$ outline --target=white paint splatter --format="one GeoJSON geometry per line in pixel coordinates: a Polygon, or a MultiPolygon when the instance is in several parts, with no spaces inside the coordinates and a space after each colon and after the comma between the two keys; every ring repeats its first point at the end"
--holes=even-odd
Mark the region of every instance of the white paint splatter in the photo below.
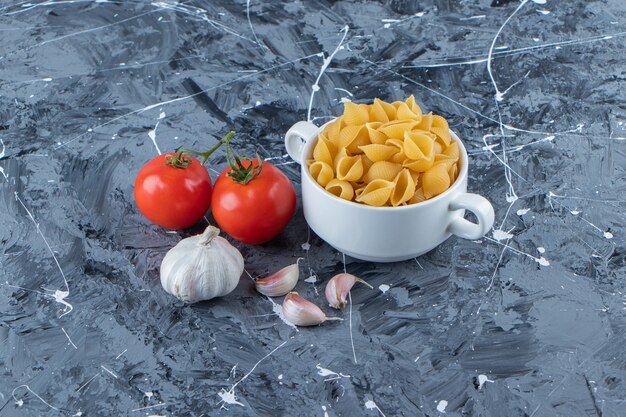
{"type": "Polygon", "coordinates": [[[581,213],[580,211],[576,210],[572,210],[569,212],[573,215],[577,215],[581,213]]]}
{"type": "Polygon", "coordinates": [[[283,378],[283,374],[279,374],[278,377],[279,380],[282,380],[283,378]]]}
{"type": "Polygon", "coordinates": [[[481,389],[483,385],[487,382],[494,383],[494,381],[489,379],[488,378],[486,375],[482,374],[481,373],[478,377],[478,381],[479,385],[478,389],[481,389]]]}
{"type": "Polygon", "coordinates": [[[301,247],[303,250],[307,251],[309,250],[311,246],[309,242],[306,242],[302,244],[301,247]]]}
{"type": "Polygon", "coordinates": [[[116,379],[118,379],[118,376],[111,370],[102,365],[101,364],[101,368],[111,375],[116,379]]]}
{"type": "Polygon", "coordinates": [[[339,100],[343,103],[351,102],[351,100],[350,99],[346,97],[343,97],[339,100]]]}
{"type": "Polygon", "coordinates": [[[502,229],[498,229],[493,231],[493,238],[499,241],[510,239],[514,237],[514,235],[506,231],[500,230],[502,229]]]}
{"type": "MultiPolygon", "coordinates": [[[[227,390],[223,390],[218,393],[218,395],[223,403],[233,405],[237,405],[244,406],[244,404],[238,401],[236,396],[233,390],[225,391],[227,390]]],[[[221,408],[225,408],[223,404],[221,408]]]]}
{"type": "Polygon", "coordinates": [[[261,101],[257,100],[255,103],[255,107],[257,107],[261,105],[262,104],[261,101]]]}
{"type": "Polygon", "coordinates": [[[55,254],[41,230],[39,225],[32,214],[28,209],[17,192],[14,192],[15,197],[27,213],[29,217],[36,227],[38,233],[41,237],[56,264],[62,276],[66,289],[66,291],[57,290],[53,291],[48,289],[44,289],[50,293],[45,296],[52,298],[58,303],[65,305],[64,312],[58,317],[60,318],[68,314],[73,310],[73,306],[65,300],[69,295],[69,285],[65,274],[61,267],[59,262],[55,254]]]}
{"type": "Polygon", "coordinates": [[[315,284],[317,282],[317,278],[316,275],[311,275],[310,277],[305,279],[304,282],[310,283],[311,284],[315,284]]]}
{"type": "Polygon", "coordinates": [[[331,377],[329,378],[324,379],[325,382],[330,381],[331,381],[343,378],[350,378],[350,375],[347,375],[339,372],[339,373],[326,368],[324,368],[319,364],[317,364],[316,367],[318,370],[318,375],[325,377],[331,377]]]}
{"type": "Polygon", "coordinates": [[[144,410],[158,407],[167,405],[167,403],[160,403],[158,404],[152,405],[135,409],[131,410],[132,412],[144,410]]]}
{"type": "Polygon", "coordinates": [[[386,293],[390,288],[390,286],[386,284],[380,284],[378,288],[382,293],[386,293]]]}
{"type": "Polygon", "coordinates": [[[541,14],[546,15],[550,14],[551,12],[551,11],[543,9],[537,9],[536,11],[541,14]]]}
{"type": "Polygon", "coordinates": [[[541,5],[543,5],[547,3],[547,0],[531,0],[535,3],[541,5]]]}
{"type": "Polygon", "coordinates": [[[14,400],[16,405],[19,407],[23,406],[24,402],[22,398],[18,399],[15,395],[15,393],[19,388],[24,388],[36,397],[42,402],[49,407],[57,411],[59,411],[59,409],[53,406],[46,401],[40,396],[31,389],[28,385],[24,384],[17,387],[13,389],[12,394],[12,396],[14,400]]]}
{"type": "Polygon", "coordinates": [[[538,258],[534,258],[537,263],[543,266],[548,266],[550,265],[549,261],[542,256],[543,257],[538,258]]]}
{"type": "Polygon", "coordinates": [[[265,45],[262,44],[258,38],[251,21],[250,16],[250,0],[247,0],[246,11],[248,23],[251,30],[254,38],[256,42],[261,48],[262,50],[266,49],[265,45]]]}
{"type": "Polygon", "coordinates": [[[299,332],[297,326],[285,318],[282,311],[282,307],[281,305],[274,302],[270,297],[266,297],[272,304],[272,309],[275,314],[287,325],[299,332]]]}
{"type": "Polygon", "coordinates": [[[335,90],[342,91],[346,93],[351,97],[353,97],[353,94],[349,91],[345,89],[341,88],[337,88],[336,86],[335,90]]]}
{"type": "Polygon", "coordinates": [[[524,215],[530,211],[530,209],[528,208],[523,208],[525,209],[520,209],[516,212],[518,216],[520,216],[524,215]]]}
{"type": "Polygon", "coordinates": [[[545,252],[545,248],[543,247],[537,247],[537,250],[540,254],[544,254],[545,252]]]}
{"type": "MultiPolygon", "coordinates": [[[[307,121],[311,121],[311,114],[312,108],[315,92],[319,90],[319,82],[322,76],[334,57],[338,51],[342,49],[342,45],[349,31],[349,26],[346,25],[342,28],[343,36],[341,40],[335,50],[331,53],[329,57],[324,58],[322,66],[314,84],[313,83],[307,114],[307,121]]],[[[324,55],[322,51],[322,58],[324,55]]]]}
{"type": "Polygon", "coordinates": [[[436,410],[442,413],[445,413],[445,410],[448,405],[448,401],[444,400],[440,400],[438,404],[436,408],[438,409],[436,410]]]}
{"type": "Polygon", "coordinates": [[[366,410],[367,409],[374,409],[378,411],[383,417],[385,417],[385,415],[380,409],[376,403],[372,400],[367,400],[365,403],[366,410]]]}
{"type": "Polygon", "coordinates": [[[77,349],[77,347],[73,342],[68,334],[62,326],[61,329],[63,333],[64,333],[68,340],[71,345],[76,349],[77,349]]]}
{"type": "Polygon", "coordinates": [[[148,131],[148,135],[152,141],[159,155],[163,154],[162,153],[156,141],[156,132],[159,125],[161,118],[162,120],[165,116],[165,112],[161,112],[159,116],[158,120],[154,128],[154,129],[148,131]]]}
{"type": "Polygon", "coordinates": [[[151,391],[148,391],[144,392],[144,394],[148,399],[149,401],[154,395],[155,394],[151,391]]]}
{"type": "Polygon", "coordinates": [[[217,395],[222,399],[217,403],[224,403],[220,408],[225,408],[224,404],[238,405],[243,406],[245,405],[238,401],[234,390],[237,386],[251,375],[259,364],[264,360],[268,358],[289,341],[285,341],[279,345],[262,358],[252,367],[248,373],[247,373],[227,390],[223,388],[217,395]]]}
{"type": "Polygon", "coordinates": [[[322,404],[322,409],[324,412],[324,417],[329,417],[329,416],[327,412],[327,407],[323,405],[322,404]]]}
{"type": "Polygon", "coordinates": [[[603,232],[603,236],[607,239],[612,239],[614,237],[612,233],[608,231],[604,231],[606,232],[603,232]]]}

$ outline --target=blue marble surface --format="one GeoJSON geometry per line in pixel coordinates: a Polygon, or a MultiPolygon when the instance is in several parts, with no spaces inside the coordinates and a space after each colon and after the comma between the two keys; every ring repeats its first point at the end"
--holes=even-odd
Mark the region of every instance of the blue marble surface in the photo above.
{"type": "MultiPolygon", "coordinates": [[[[626,384],[626,322],[624,318],[626,168],[626,4],[623,0],[365,1],[27,1],[0,1],[0,416],[440,416],[624,416],[626,384]],[[133,179],[141,166],[156,155],[179,147],[206,148],[233,128],[240,152],[252,154],[256,150],[286,173],[299,191],[300,168],[284,154],[283,135],[294,122],[309,119],[319,125],[342,112],[342,101],[398,100],[413,94],[425,109],[444,115],[466,144],[471,159],[469,189],[490,198],[497,212],[494,230],[478,242],[452,238],[433,251],[412,261],[378,265],[343,257],[309,231],[300,208],[285,231],[270,243],[252,247],[235,242],[251,275],[267,275],[303,257],[298,292],[322,306],[325,281],[344,269],[369,281],[375,288],[354,287],[351,308],[338,314],[346,320],[297,331],[274,314],[278,302],[259,296],[246,274],[233,294],[187,307],[161,289],[158,267],[165,253],[183,237],[201,232],[207,223],[176,233],[151,224],[139,213],[133,199],[133,179]]],[[[226,166],[222,151],[211,157],[209,169],[213,178],[226,166]]]]}

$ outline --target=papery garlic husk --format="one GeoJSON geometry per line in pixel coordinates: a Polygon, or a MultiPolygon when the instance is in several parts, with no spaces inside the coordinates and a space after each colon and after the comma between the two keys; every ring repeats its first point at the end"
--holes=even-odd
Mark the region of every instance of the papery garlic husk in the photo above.
{"type": "Polygon", "coordinates": [[[225,295],[233,291],[237,285],[244,269],[244,261],[241,253],[225,239],[219,236],[220,230],[213,226],[208,226],[202,235],[193,236],[182,240],[167,253],[161,264],[160,273],[161,284],[166,291],[186,303],[193,303],[225,295]]]}
{"type": "Polygon", "coordinates": [[[257,291],[266,296],[275,297],[282,296],[294,289],[298,281],[299,275],[299,267],[297,263],[283,268],[277,272],[265,278],[257,279],[255,280],[255,284],[257,291]]]}
{"type": "Polygon", "coordinates": [[[311,326],[318,325],[329,320],[343,320],[342,318],[334,317],[327,317],[323,311],[316,305],[300,296],[297,292],[291,292],[285,296],[282,306],[282,312],[285,319],[298,326],[311,326]]]}
{"type": "Polygon", "coordinates": [[[325,288],[325,296],[331,307],[338,309],[342,309],[347,305],[347,301],[346,297],[356,282],[360,282],[372,288],[373,288],[369,283],[351,274],[345,273],[340,273],[330,279],[325,288]]]}

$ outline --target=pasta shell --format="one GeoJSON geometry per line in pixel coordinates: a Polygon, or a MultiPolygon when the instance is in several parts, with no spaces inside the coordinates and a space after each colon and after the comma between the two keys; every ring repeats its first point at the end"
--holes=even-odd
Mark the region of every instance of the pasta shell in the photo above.
{"type": "Polygon", "coordinates": [[[436,164],[422,175],[422,185],[425,197],[429,199],[442,193],[448,189],[450,185],[450,178],[446,164],[436,164]]]}
{"type": "Polygon", "coordinates": [[[394,183],[389,181],[379,179],[371,182],[364,187],[358,194],[356,200],[358,202],[364,203],[373,206],[382,206],[386,204],[390,197],[394,187],[394,183]]]}
{"type": "Polygon", "coordinates": [[[393,155],[389,160],[391,162],[400,164],[404,164],[407,160],[407,158],[403,150],[401,150],[401,151],[393,155]]]}
{"type": "Polygon", "coordinates": [[[415,113],[406,103],[403,103],[398,106],[397,111],[397,118],[400,119],[414,120],[419,123],[422,117],[421,110],[418,106],[419,113],[415,113]]]}
{"type": "Polygon", "coordinates": [[[389,139],[384,143],[387,145],[392,145],[398,148],[400,151],[392,156],[389,160],[390,161],[394,163],[402,164],[406,160],[406,156],[404,152],[404,147],[403,140],[399,139],[389,139]]]}
{"type": "Polygon", "coordinates": [[[456,160],[447,155],[443,154],[437,154],[434,159],[435,163],[439,163],[445,161],[451,161],[455,162],[456,160]]]}
{"type": "Polygon", "coordinates": [[[332,167],[326,163],[322,161],[315,161],[309,166],[309,171],[312,177],[324,188],[334,177],[334,173],[332,167]]]}
{"type": "Polygon", "coordinates": [[[437,156],[437,154],[442,154],[444,149],[442,144],[438,141],[435,141],[434,146],[434,152],[437,156]]]}
{"type": "Polygon", "coordinates": [[[402,165],[395,163],[387,161],[380,161],[374,163],[369,169],[365,175],[364,180],[369,183],[375,180],[380,179],[388,181],[392,181],[402,169],[402,165]]]}
{"type": "Polygon", "coordinates": [[[460,156],[460,152],[459,147],[457,142],[452,142],[445,150],[443,153],[444,154],[455,160],[458,160],[460,156]]]}
{"type": "Polygon", "coordinates": [[[410,204],[414,204],[422,202],[427,200],[427,199],[424,194],[423,188],[422,187],[418,187],[415,192],[414,194],[408,202],[410,204]]]}
{"type": "Polygon", "coordinates": [[[448,173],[450,178],[450,182],[452,185],[455,181],[458,175],[458,163],[454,163],[456,164],[451,165],[449,169],[448,168],[448,173]]]}
{"type": "Polygon", "coordinates": [[[338,161],[337,168],[337,178],[341,180],[350,181],[357,181],[361,179],[364,173],[364,168],[361,156],[347,156],[342,158],[338,161]]]}
{"type": "Polygon", "coordinates": [[[313,156],[314,160],[326,162],[327,164],[331,166],[333,165],[333,161],[337,151],[336,146],[330,141],[326,137],[323,133],[318,136],[318,139],[313,152],[313,156]]]}
{"type": "Polygon", "coordinates": [[[337,170],[337,166],[339,161],[340,160],[344,157],[351,156],[347,151],[345,148],[341,148],[337,153],[337,154],[334,159],[333,163],[332,167],[333,166],[335,171],[337,170]]]}
{"type": "Polygon", "coordinates": [[[383,133],[377,129],[383,124],[379,122],[372,122],[366,124],[366,130],[367,128],[369,138],[371,143],[376,144],[384,144],[388,137],[383,133]]]}
{"type": "Polygon", "coordinates": [[[418,129],[429,131],[431,130],[433,117],[432,111],[427,114],[423,115],[420,122],[416,127],[418,129]]]}
{"type": "Polygon", "coordinates": [[[350,152],[353,154],[363,153],[358,147],[369,144],[369,137],[367,129],[363,124],[359,126],[347,126],[343,128],[340,132],[340,147],[346,148],[350,152]]]}
{"type": "Polygon", "coordinates": [[[396,147],[400,150],[403,151],[404,147],[404,142],[402,139],[390,138],[391,139],[387,139],[385,143],[387,145],[391,145],[396,147]]]}
{"type": "Polygon", "coordinates": [[[325,189],[332,194],[340,198],[351,201],[354,196],[354,190],[352,185],[348,181],[344,181],[334,178],[326,185],[325,189]]]}
{"type": "Polygon", "coordinates": [[[446,119],[441,116],[437,115],[433,115],[432,120],[432,125],[430,131],[436,134],[437,136],[442,142],[446,147],[450,145],[451,141],[451,137],[450,135],[448,123],[446,119]]]}
{"type": "Polygon", "coordinates": [[[396,118],[396,108],[391,104],[376,98],[375,97],[374,102],[374,103],[379,102],[382,107],[386,113],[389,121],[395,120],[396,118]]]}
{"type": "MultiPolygon", "coordinates": [[[[375,99],[373,104],[370,107],[370,121],[374,122],[378,122],[387,123],[390,119],[382,104],[383,103],[380,99],[375,99]]],[[[394,113],[395,115],[395,108],[394,113]]]]}
{"type": "Polygon", "coordinates": [[[428,159],[412,160],[408,159],[403,162],[403,167],[407,168],[413,172],[418,173],[422,173],[428,170],[435,164],[435,160],[434,156],[428,159]]]}
{"type": "Polygon", "coordinates": [[[339,135],[342,127],[343,121],[341,117],[332,123],[325,127],[324,132],[323,132],[326,136],[329,141],[335,145],[335,147],[338,147],[340,143],[340,137],[339,135]]]}
{"type": "Polygon", "coordinates": [[[369,120],[369,115],[368,106],[363,104],[357,104],[350,102],[346,102],[344,105],[343,122],[348,126],[356,126],[366,124],[369,120]]]}
{"type": "Polygon", "coordinates": [[[451,166],[456,164],[458,162],[446,156],[445,157],[436,162],[436,165],[442,164],[443,165],[446,167],[446,171],[448,168],[449,170],[451,166]]]}
{"type": "Polygon", "coordinates": [[[369,159],[366,155],[360,155],[361,157],[364,169],[364,172],[367,172],[374,162],[369,159]]]}
{"type": "Polygon", "coordinates": [[[411,95],[405,102],[410,110],[415,114],[420,116],[420,120],[423,114],[422,110],[415,100],[415,99],[414,95],[411,95]]]}
{"type": "Polygon", "coordinates": [[[400,205],[408,201],[415,193],[416,185],[408,169],[403,169],[396,177],[394,180],[394,189],[391,195],[390,200],[391,204],[395,207],[400,205]]]}
{"type": "Polygon", "coordinates": [[[359,147],[371,161],[375,162],[388,160],[391,156],[400,151],[397,147],[389,145],[377,144],[372,144],[368,145],[359,147]]]}
{"type": "Polygon", "coordinates": [[[404,151],[407,157],[414,160],[427,159],[434,157],[434,141],[431,137],[421,133],[415,132],[406,132],[404,135],[404,151]]]}
{"type": "Polygon", "coordinates": [[[378,129],[390,138],[403,139],[404,133],[411,130],[418,123],[414,120],[397,120],[384,124],[378,129]]]}

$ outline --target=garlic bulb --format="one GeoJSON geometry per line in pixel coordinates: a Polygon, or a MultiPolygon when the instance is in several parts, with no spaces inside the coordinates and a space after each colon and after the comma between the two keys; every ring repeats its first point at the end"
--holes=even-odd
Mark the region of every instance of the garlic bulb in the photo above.
{"type": "Polygon", "coordinates": [[[244,261],[241,253],[225,239],[218,236],[221,230],[209,225],[202,235],[193,236],[182,240],[167,253],[161,264],[160,274],[161,284],[166,291],[186,303],[192,303],[225,295],[234,290],[244,269],[244,261]]]}

